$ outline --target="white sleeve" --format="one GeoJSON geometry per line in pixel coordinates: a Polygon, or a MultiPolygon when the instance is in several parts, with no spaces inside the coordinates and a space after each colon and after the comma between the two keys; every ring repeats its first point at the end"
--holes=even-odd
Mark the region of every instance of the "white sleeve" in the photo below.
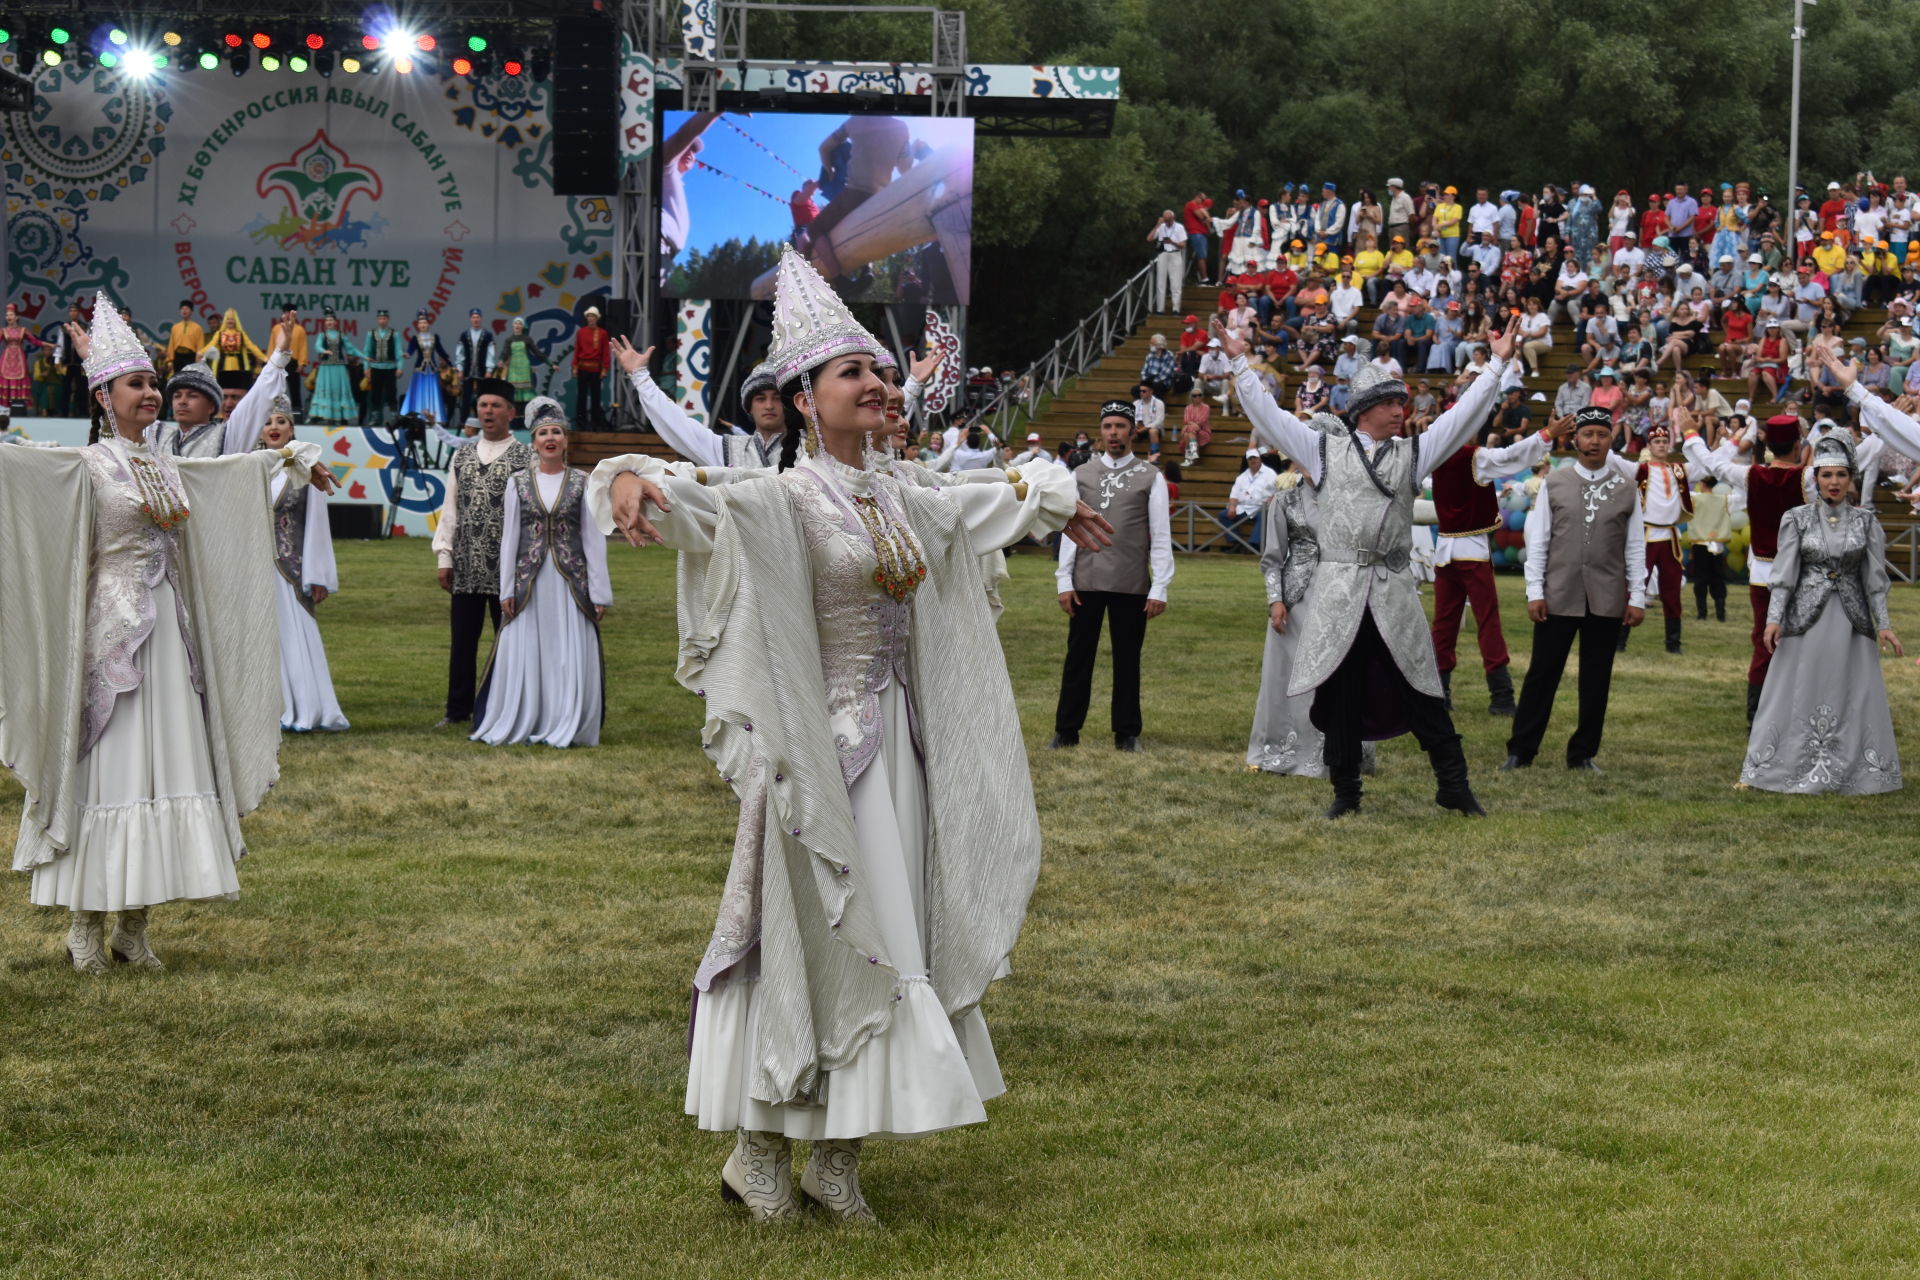
{"type": "Polygon", "coordinates": [[[607,539],[593,520],[589,518],[581,521],[581,538],[587,565],[589,597],[591,603],[604,607],[611,607],[613,600],[607,561],[607,539]]]}
{"type": "Polygon", "coordinates": [[[1718,482],[1728,485],[1743,494],[1746,488],[1749,465],[1731,463],[1731,437],[1720,448],[1710,452],[1697,434],[1689,434],[1683,441],[1683,454],[1688,462],[1703,472],[1713,475],[1718,482]]]}
{"type": "Polygon", "coordinates": [[[984,553],[1011,545],[1031,533],[1052,533],[1062,528],[1078,509],[1078,489],[1070,471],[1057,464],[1036,463],[1023,470],[1021,480],[1013,484],[964,484],[940,489],[955,502],[975,550],[984,553]]]}
{"type": "Polygon", "coordinates": [[[1175,565],[1171,545],[1169,490],[1164,475],[1157,475],[1149,496],[1148,508],[1150,541],[1150,584],[1148,599],[1166,602],[1170,583],[1175,573],[1175,565]]]}
{"type": "Polygon", "coordinates": [[[1544,600],[1547,559],[1551,533],[1551,519],[1547,487],[1543,484],[1533,502],[1524,525],[1526,553],[1524,564],[1525,592],[1528,603],[1544,600]]]}
{"type": "Polygon", "coordinates": [[[1249,367],[1246,356],[1236,356],[1232,364],[1236,387],[1256,440],[1306,467],[1310,480],[1318,483],[1321,478],[1321,436],[1298,418],[1281,407],[1249,367]]]}
{"type": "Polygon", "coordinates": [[[502,601],[516,598],[516,570],[519,547],[520,524],[519,503],[516,484],[510,482],[504,489],[503,521],[499,557],[499,596],[502,601]]]}
{"type": "Polygon", "coordinates": [[[1550,452],[1553,438],[1543,429],[1511,445],[1497,448],[1484,448],[1477,450],[1473,456],[1475,476],[1482,484],[1491,484],[1496,480],[1523,470],[1529,470],[1550,452]]]}
{"type": "Polygon", "coordinates": [[[1626,543],[1626,561],[1625,568],[1629,607],[1644,609],[1646,602],[1646,586],[1649,570],[1646,552],[1644,522],[1644,509],[1638,489],[1634,493],[1634,513],[1629,522],[1626,543]]]}
{"type": "Polygon", "coordinates": [[[1454,406],[1439,417],[1416,440],[1416,457],[1420,475],[1429,475],[1436,466],[1454,453],[1487,418],[1499,391],[1499,384],[1511,362],[1494,359],[1457,400],[1454,406]]]}
{"type": "Polygon", "coordinates": [[[252,386],[230,414],[223,435],[222,453],[242,453],[250,451],[258,445],[260,432],[268,416],[273,399],[284,392],[286,384],[286,367],[289,357],[285,351],[272,354],[257,376],[252,386]]]}
{"type": "Polygon", "coordinates": [[[1077,554],[1077,545],[1071,538],[1064,538],[1060,541],[1058,558],[1056,566],[1056,594],[1063,594],[1073,590],[1073,577],[1077,554]]]}
{"type": "Polygon", "coordinates": [[[1920,457],[1920,424],[1888,403],[1871,394],[1856,381],[1848,392],[1848,399],[1860,409],[1861,421],[1876,434],[1871,438],[1883,438],[1891,442],[1898,451],[1911,457],[1920,457]]]}
{"type": "Polygon", "coordinates": [[[623,455],[602,460],[590,474],[585,501],[592,522],[604,537],[614,533],[610,487],[618,474],[633,473],[655,482],[663,492],[671,509],[667,511],[651,510],[647,516],[670,548],[681,551],[709,552],[712,548],[712,534],[718,512],[718,497],[682,464],[673,468],[648,455],[623,455]]]}
{"type": "MultiPolygon", "coordinates": [[[[307,491],[307,508],[302,567],[303,588],[322,587],[331,595],[338,593],[337,568],[330,528],[326,493],[309,485],[307,491]]],[[[298,478],[290,475],[286,483],[299,483],[298,478]]]]}
{"type": "Polygon", "coordinates": [[[456,474],[450,463],[446,473],[446,494],[435,528],[431,544],[439,568],[452,568],[452,551],[456,520],[457,504],[457,479],[456,474]]]}
{"type": "Polygon", "coordinates": [[[933,472],[944,472],[950,470],[961,439],[950,432],[946,438],[945,448],[938,456],[925,464],[926,469],[933,472]]]}
{"type": "Polygon", "coordinates": [[[667,443],[683,457],[699,465],[719,466],[726,462],[723,438],[695,420],[669,398],[657,385],[643,367],[628,378],[648,421],[667,443]]]}

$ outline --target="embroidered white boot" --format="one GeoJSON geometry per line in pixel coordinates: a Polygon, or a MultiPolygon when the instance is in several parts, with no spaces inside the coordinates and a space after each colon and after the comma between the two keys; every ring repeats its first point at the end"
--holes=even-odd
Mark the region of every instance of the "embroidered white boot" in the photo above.
{"type": "Polygon", "coordinates": [[[784,1135],[749,1131],[743,1128],[738,1133],[735,1147],[723,1166],[721,1192],[723,1200],[743,1204],[753,1222],[762,1223],[798,1219],[801,1207],[795,1195],[791,1169],[791,1143],[784,1135]]]}
{"type": "Polygon", "coordinates": [[[105,974],[109,968],[106,950],[103,943],[105,913],[98,911],[74,911],[66,941],[67,955],[75,971],[94,975],[105,974]]]}
{"type": "Polygon", "coordinates": [[[147,933],[149,912],[147,908],[120,910],[108,945],[114,961],[136,968],[153,971],[164,970],[165,966],[149,947],[147,933]]]}
{"type": "Polygon", "coordinates": [[[800,1184],[803,1195],[834,1216],[847,1221],[876,1222],[876,1217],[861,1193],[858,1175],[858,1162],[862,1139],[814,1141],[800,1184]]]}

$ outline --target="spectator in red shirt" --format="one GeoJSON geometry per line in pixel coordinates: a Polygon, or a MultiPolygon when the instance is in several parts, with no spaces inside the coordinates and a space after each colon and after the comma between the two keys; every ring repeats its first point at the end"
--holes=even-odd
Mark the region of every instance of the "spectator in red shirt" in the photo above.
{"type": "Polygon", "coordinates": [[[1836,241],[1841,241],[1840,231],[1844,230],[1843,224],[1850,202],[1846,199],[1840,183],[1830,181],[1827,187],[1827,198],[1820,207],[1820,230],[1834,232],[1836,241]]]}
{"type": "Polygon", "coordinates": [[[1665,210],[1668,196],[1657,193],[1649,195],[1647,208],[1640,218],[1639,246],[1643,249],[1651,248],[1656,237],[1665,234],[1665,210]]]}
{"type": "Polygon", "coordinates": [[[1284,300],[1298,286],[1299,278],[1285,258],[1275,258],[1275,265],[1264,274],[1263,280],[1276,304],[1284,300]]]}
{"type": "Polygon", "coordinates": [[[608,368],[609,352],[609,333],[600,326],[600,313],[597,307],[588,307],[584,314],[584,325],[576,334],[572,360],[572,369],[576,382],[575,424],[585,429],[607,426],[600,384],[608,368]]]}
{"type": "Polygon", "coordinates": [[[1180,348],[1182,352],[1194,349],[1204,349],[1210,335],[1198,327],[1198,319],[1196,315],[1188,314],[1183,319],[1184,328],[1180,336],[1180,348]]]}
{"type": "Polygon", "coordinates": [[[1197,279],[1202,286],[1210,285],[1210,239],[1213,229],[1210,213],[1214,202],[1203,192],[1199,192],[1184,205],[1182,221],[1188,235],[1189,261],[1191,267],[1197,269],[1197,279]]]}

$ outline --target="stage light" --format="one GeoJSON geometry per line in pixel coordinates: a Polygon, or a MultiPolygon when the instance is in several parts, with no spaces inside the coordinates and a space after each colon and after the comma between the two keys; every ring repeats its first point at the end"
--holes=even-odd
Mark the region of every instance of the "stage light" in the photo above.
{"type": "Polygon", "coordinates": [[[202,51],[198,56],[197,63],[201,69],[210,71],[218,69],[219,64],[219,56],[211,51],[202,51]]]}
{"type": "Polygon", "coordinates": [[[544,82],[548,80],[550,76],[552,58],[549,51],[542,49],[534,52],[529,59],[531,79],[544,82]]]}
{"type": "Polygon", "coordinates": [[[50,67],[59,67],[64,59],[58,49],[50,47],[42,51],[40,57],[41,62],[50,67]]]}
{"type": "Polygon", "coordinates": [[[524,65],[519,59],[509,58],[503,64],[503,72],[510,77],[520,77],[524,71],[524,65]]]}
{"type": "Polygon", "coordinates": [[[287,61],[287,68],[294,73],[303,73],[309,70],[310,64],[307,58],[298,54],[290,56],[287,61]]]}
{"type": "Polygon", "coordinates": [[[0,26],[0,47],[10,43],[11,39],[11,31],[4,26],[0,26]]]}
{"type": "Polygon", "coordinates": [[[318,33],[309,33],[304,40],[305,46],[312,51],[317,51],[323,48],[326,43],[325,37],[318,33]]]}
{"type": "Polygon", "coordinates": [[[266,50],[272,45],[272,37],[264,32],[256,32],[251,37],[251,43],[255,49],[266,50]]]}
{"type": "Polygon", "coordinates": [[[109,30],[107,38],[110,43],[116,46],[123,47],[127,44],[128,38],[126,31],[116,27],[109,30]]]}
{"type": "Polygon", "coordinates": [[[454,58],[451,64],[451,69],[456,76],[467,77],[472,75],[473,65],[470,59],[462,56],[454,58]]]}
{"type": "Polygon", "coordinates": [[[415,45],[420,52],[433,52],[437,46],[437,39],[430,34],[422,34],[415,39],[415,45]]]}
{"type": "Polygon", "coordinates": [[[476,53],[485,52],[489,46],[486,37],[476,35],[469,37],[466,43],[469,51],[476,53]]]}
{"type": "Polygon", "coordinates": [[[399,74],[404,75],[411,74],[414,69],[414,63],[412,59],[402,55],[394,61],[392,65],[394,70],[399,74]]]}
{"type": "Polygon", "coordinates": [[[340,62],[340,69],[347,74],[358,74],[362,69],[362,63],[359,58],[349,55],[342,58],[340,62]]]}
{"type": "Polygon", "coordinates": [[[370,34],[366,34],[361,37],[361,44],[364,49],[370,52],[377,51],[381,46],[382,42],[379,37],[370,34]]]}
{"type": "Polygon", "coordinates": [[[261,54],[259,65],[264,72],[277,72],[281,67],[281,60],[279,56],[270,52],[261,54]]]}
{"type": "MultiPolygon", "coordinates": [[[[380,43],[390,52],[401,53],[413,47],[416,37],[411,33],[395,28],[389,32],[380,43]]],[[[370,44],[370,48],[377,47],[370,44]]]]}
{"type": "Polygon", "coordinates": [[[252,62],[247,48],[241,47],[229,53],[227,61],[233,75],[237,77],[246,74],[252,62]]]}
{"type": "Polygon", "coordinates": [[[55,26],[49,30],[49,38],[54,45],[63,47],[70,43],[72,37],[70,31],[63,27],[55,26]]]}
{"type": "Polygon", "coordinates": [[[238,33],[227,33],[223,38],[223,42],[229,49],[239,49],[244,43],[243,39],[238,33]]]}
{"type": "Polygon", "coordinates": [[[109,49],[99,54],[99,66],[110,70],[118,67],[120,62],[119,55],[109,49]]]}
{"type": "Polygon", "coordinates": [[[126,73],[137,79],[145,79],[151,77],[159,68],[165,64],[163,59],[144,49],[135,48],[128,51],[123,59],[126,73]]]}
{"type": "Polygon", "coordinates": [[[331,49],[323,49],[315,52],[313,60],[314,68],[322,78],[330,78],[335,68],[335,55],[331,49]]]}
{"type": "Polygon", "coordinates": [[[162,34],[162,43],[171,49],[182,45],[182,36],[178,31],[168,30],[162,34]]]}

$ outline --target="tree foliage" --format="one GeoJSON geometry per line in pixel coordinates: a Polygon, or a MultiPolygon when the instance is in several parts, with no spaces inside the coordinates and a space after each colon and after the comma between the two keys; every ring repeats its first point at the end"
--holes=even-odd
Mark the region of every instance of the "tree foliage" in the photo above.
{"type": "MultiPolygon", "coordinates": [[[[1235,5],[1194,0],[944,0],[966,12],[973,61],[1118,65],[1124,98],[1109,140],[980,140],[973,304],[968,330],[977,357],[996,366],[1028,360],[1148,259],[1143,238],[1154,215],[1198,191],[1275,196],[1285,181],[1380,187],[1388,175],[1497,188],[1586,181],[1605,194],[1624,186],[1637,197],[1675,182],[1750,180],[1782,196],[1787,184],[1792,2],[1784,0],[1295,0],[1235,5]]],[[[1920,7],[1907,0],[1824,0],[1806,9],[1799,179],[1810,187],[1863,170],[1920,175],[1920,93],[1903,73],[1920,55],[1920,7]]],[[[925,59],[931,45],[926,18],[779,14],[764,24],[756,12],[752,34],[756,56],[925,59]]]]}

